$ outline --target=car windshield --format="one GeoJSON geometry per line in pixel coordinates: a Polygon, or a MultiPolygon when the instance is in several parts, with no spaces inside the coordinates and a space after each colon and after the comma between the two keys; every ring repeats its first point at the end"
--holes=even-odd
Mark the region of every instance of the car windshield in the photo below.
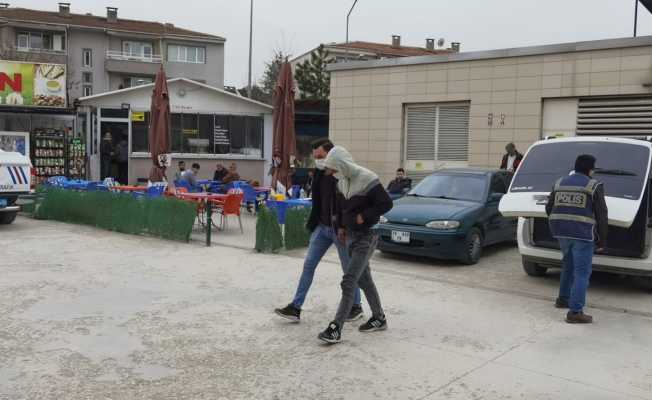
{"type": "Polygon", "coordinates": [[[437,173],[427,177],[417,185],[414,189],[409,192],[408,196],[436,198],[440,198],[469,201],[480,202],[484,200],[486,190],[487,178],[483,175],[459,174],[453,174],[437,173]]]}
{"type": "Polygon", "coordinates": [[[575,159],[581,154],[590,154],[596,158],[596,167],[594,178],[604,183],[605,192],[606,196],[635,200],[640,197],[645,181],[649,158],[649,151],[646,147],[632,144],[611,142],[564,142],[552,143],[533,147],[527,155],[514,178],[510,192],[514,193],[527,192],[549,192],[556,181],[561,177],[568,175],[574,168],[575,159]]]}

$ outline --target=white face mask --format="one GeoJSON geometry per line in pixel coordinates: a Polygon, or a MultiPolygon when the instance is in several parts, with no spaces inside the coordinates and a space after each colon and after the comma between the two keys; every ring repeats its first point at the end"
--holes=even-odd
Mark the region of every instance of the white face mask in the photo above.
{"type": "Polygon", "coordinates": [[[325,160],[323,159],[316,159],[315,161],[315,165],[317,169],[322,170],[326,169],[325,168],[325,160]]]}

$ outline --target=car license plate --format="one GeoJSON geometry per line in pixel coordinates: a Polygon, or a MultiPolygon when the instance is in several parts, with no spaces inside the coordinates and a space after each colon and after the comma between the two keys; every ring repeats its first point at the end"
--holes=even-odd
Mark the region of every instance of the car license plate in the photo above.
{"type": "Polygon", "coordinates": [[[5,208],[7,205],[7,200],[5,199],[1,199],[0,197],[0,208],[5,208]]]}
{"type": "Polygon", "coordinates": [[[393,231],[391,232],[392,236],[392,241],[398,243],[409,243],[410,241],[410,232],[397,231],[393,231]]]}

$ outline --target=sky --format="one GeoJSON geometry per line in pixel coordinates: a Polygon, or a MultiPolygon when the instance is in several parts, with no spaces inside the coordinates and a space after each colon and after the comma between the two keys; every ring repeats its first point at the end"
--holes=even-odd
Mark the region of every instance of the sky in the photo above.
{"type": "MultiPolygon", "coordinates": [[[[392,34],[401,35],[403,45],[425,46],[425,38],[445,39],[446,43],[461,42],[462,51],[484,50],[633,36],[634,1],[626,0],[359,0],[350,18],[350,41],[358,40],[390,43],[392,34]]],[[[65,0],[71,3],[71,12],[104,15],[106,6],[118,7],[118,18],[139,19],[173,23],[179,27],[226,37],[225,85],[241,87],[247,84],[250,0],[65,0]]],[[[260,80],[266,63],[277,49],[293,55],[299,55],[322,43],[345,42],[346,15],[354,0],[254,0],[253,71],[254,81],[260,80]]],[[[13,6],[57,11],[57,0],[6,0],[13,6]]],[[[652,15],[641,5],[639,9],[639,36],[652,35],[652,15]]]]}

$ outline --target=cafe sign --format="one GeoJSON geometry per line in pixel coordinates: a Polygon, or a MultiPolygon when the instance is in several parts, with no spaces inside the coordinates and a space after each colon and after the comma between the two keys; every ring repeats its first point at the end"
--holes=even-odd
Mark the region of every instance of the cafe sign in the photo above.
{"type": "Polygon", "coordinates": [[[58,107],[66,107],[66,66],[59,64],[27,63],[6,61],[0,61],[0,106],[58,107]]]}

